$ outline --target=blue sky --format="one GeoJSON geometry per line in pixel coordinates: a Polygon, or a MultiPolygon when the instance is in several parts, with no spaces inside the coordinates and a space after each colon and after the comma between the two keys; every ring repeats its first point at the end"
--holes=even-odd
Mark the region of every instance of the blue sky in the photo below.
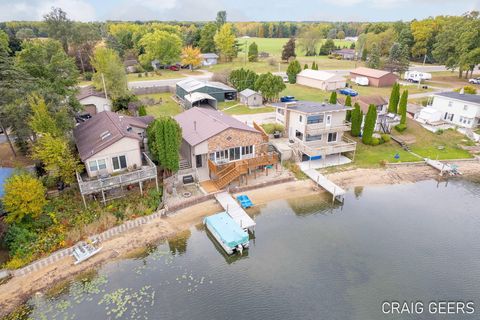
{"type": "Polygon", "coordinates": [[[52,6],[61,7],[67,12],[72,19],[84,21],[115,20],[177,20],[204,21],[214,19],[217,10],[227,10],[229,20],[236,21],[276,21],[280,20],[299,21],[387,21],[419,19],[437,15],[457,15],[472,10],[480,10],[480,0],[102,0],[0,0],[0,21],[21,20],[39,20],[52,6]]]}

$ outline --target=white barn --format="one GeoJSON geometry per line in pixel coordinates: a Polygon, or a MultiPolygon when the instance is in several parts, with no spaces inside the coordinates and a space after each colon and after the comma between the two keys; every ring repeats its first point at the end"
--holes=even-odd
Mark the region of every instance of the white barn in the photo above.
{"type": "Polygon", "coordinates": [[[305,69],[297,75],[297,84],[303,85],[319,89],[326,91],[333,91],[342,88],[346,87],[346,78],[345,78],[334,73],[323,71],[309,69],[305,69]]]}

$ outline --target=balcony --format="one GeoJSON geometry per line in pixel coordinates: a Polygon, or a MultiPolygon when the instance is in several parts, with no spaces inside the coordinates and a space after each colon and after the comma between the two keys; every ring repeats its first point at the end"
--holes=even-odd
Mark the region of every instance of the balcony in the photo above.
{"type": "Polygon", "coordinates": [[[351,130],[351,123],[347,121],[344,121],[340,124],[333,124],[329,126],[328,126],[323,122],[324,123],[307,124],[306,127],[306,133],[316,135],[325,133],[330,132],[342,132],[351,130]]]}
{"type": "Polygon", "coordinates": [[[309,156],[326,156],[326,155],[342,153],[356,151],[356,142],[344,136],[343,136],[341,141],[325,143],[326,142],[296,142],[296,148],[303,153],[307,154],[309,156]]]}
{"type": "Polygon", "coordinates": [[[143,154],[144,165],[141,168],[133,169],[124,173],[91,179],[85,178],[85,179],[78,173],[76,174],[79,187],[82,196],[94,193],[102,192],[107,190],[137,183],[148,180],[157,178],[157,170],[156,166],[148,157],[144,152],[143,154]]]}

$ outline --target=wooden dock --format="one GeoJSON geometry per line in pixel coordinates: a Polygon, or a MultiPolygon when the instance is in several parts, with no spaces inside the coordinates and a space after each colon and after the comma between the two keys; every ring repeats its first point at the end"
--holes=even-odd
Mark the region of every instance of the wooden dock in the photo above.
{"type": "Polygon", "coordinates": [[[346,193],[346,191],[345,190],[334,183],[314,169],[308,169],[304,170],[301,170],[318,185],[327,191],[331,194],[332,194],[332,201],[339,200],[337,201],[343,202],[343,198],[346,193]]]}
{"type": "Polygon", "coordinates": [[[441,175],[446,174],[452,175],[456,175],[461,173],[457,171],[456,167],[454,167],[446,163],[443,163],[437,160],[432,160],[428,158],[425,158],[425,163],[441,172],[439,174],[441,175]]]}
{"type": "Polygon", "coordinates": [[[215,197],[220,204],[226,212],[242,229],[247,230],[253,231],[256,224],[254,220],[252,219],[229,193],[225,192],[215,194],[215,197]]]}

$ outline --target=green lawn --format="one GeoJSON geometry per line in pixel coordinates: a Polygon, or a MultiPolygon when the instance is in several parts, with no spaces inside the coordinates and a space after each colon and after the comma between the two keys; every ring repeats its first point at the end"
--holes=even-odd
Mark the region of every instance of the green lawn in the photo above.
{"type": "MultiPolygon", "coordinates": [[[[401,138],[405,138],[414,136],[417,141],[409,146],[413,152],[425,158],[438,159],[436,158],[445,160],[450,159],[471,158],[472,156],[469,152],[460,148],[460,144],[469,144],[464,135],[452,130],[446,130],[442,135],[435,134],[428,131],[409,118],[407,123],[408,127],[403,133],[399,133],[393,130],[392,134],[401,138]]],[[[393,141],[376,146],[368,146],[363,144],[360,139],[354,138],[357,142],[357,149],[355,159],[355,164],[360,167],[376,167],[380,165],[380,161],[385,160],[389,162],[401,162],[420,161],[422,160],[407,152],[402,149],[399,144],[393,141]],[[396,160],[394,156],[397,152],[400,156],[400,160],[396,160]]]]}
{"type": "Polygon", "coordinates": [[[294,96],[297,100],[317,101],[321,102],[329,98],[331,93],[321,90],[309,87],[296,84],[286,84],[287,88],[281,92],[281,96],[287,96],[285,95],[294,96]]]}
{"type": "Polygon", "coordinates": [[[175,116],[183,111],[180,105],[178,104],[171,98],[172,94],[170,93],[159,93],[155,94],[138,95],[138,99],[147,98],[151,98],[155,99],[155,105],[147,106],[146,109],[148,115],[152,115],[156,118],[163,116],[175,116]]]}
{"type": "Polygon", "coordinates": [[[271,107],[262,107],[250,108],[247,106],[243,104],[241,104],[237,101],[229,101],[227,102],[222,102],[218,103],[218,109],[229,115],[236,115],[251,114],[264,113],[273,112],[275,109],[271,107]]]}
{"type": "Polygon", "coordinates": [[[165,70],[161,70],[160,74],[156,74],[155,72],[147,72],[148,76],[145,76],[145,73],[131,73],[127,74],[127,80],[130,82],[136,81],[155,80],[182,78],[187,77],[193,75],[201,75],[202,73],[198,71],[194,71],[192,72],[183,68],[182,70],[178,71],[165,70]]]}

